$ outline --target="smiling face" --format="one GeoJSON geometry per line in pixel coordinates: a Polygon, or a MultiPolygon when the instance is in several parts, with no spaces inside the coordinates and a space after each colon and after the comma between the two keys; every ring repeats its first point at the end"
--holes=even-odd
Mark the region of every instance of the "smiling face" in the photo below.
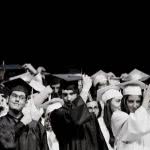
{"type": "Polygon", "coordinates": [[[142,103],[141,97],[137,95],[132,95],[128,96],[127,102],[127,106],[129,110],[129,112],[134,113],[141,105],[141,101],[142,103]]]}
{"type": "Polygon", "coordinates": [[[17,110],[17,111],[21,111],[25,105],[26,103],[26,96],[24,92],[20,91],[13,91],[10,96],[9,99],[8,104],[10,109],[17,110]]]}

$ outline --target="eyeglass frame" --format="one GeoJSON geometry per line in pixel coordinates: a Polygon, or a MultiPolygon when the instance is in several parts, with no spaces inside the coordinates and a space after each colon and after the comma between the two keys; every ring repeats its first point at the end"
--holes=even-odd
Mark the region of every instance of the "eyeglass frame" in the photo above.
{"type": "Polygon", "coordinates": [[[26,96],[22,95],[18,95],[14,93],[11,93],[10,97],[18,99],[17,98],[18,96],[19,100],[22,100],[20,101],[26,100],[26,96]]]}

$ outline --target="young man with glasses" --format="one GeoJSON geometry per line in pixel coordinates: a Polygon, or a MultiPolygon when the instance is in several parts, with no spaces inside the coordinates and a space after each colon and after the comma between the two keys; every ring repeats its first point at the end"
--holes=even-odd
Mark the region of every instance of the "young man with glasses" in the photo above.
{"type": "Polygon", "coordinates": [[[31,87],[25,82],[21,79],[15,79],[15,80],[4,83],[4,85],[10,90],[8,98],[9,111],[7,115],[0,118],[0,149],[3,150],[48,150],[48,148],[46,136],[46,131],[42,125],[39,120],[42,114],[35,106],[33,101],[28,101],[28,95],[29,97],[31,91],[31,87]]]}

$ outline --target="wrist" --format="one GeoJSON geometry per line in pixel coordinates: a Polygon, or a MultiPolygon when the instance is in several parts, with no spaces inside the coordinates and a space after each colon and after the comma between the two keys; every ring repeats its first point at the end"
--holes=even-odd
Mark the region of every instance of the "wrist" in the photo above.
{"type": "Polygon", "coordinates": [[[83,90],[82,88],[81,92],[88,93],[89,92],[89,88],[85,87],[83,87],[83,90]]]}
{"type": "Polygon", "coordinates": [[[25,125],[29,124],[32,120],[30,119],[32,118],[28,118],[24,117],[21,119],[21,122],[25,125]]]}

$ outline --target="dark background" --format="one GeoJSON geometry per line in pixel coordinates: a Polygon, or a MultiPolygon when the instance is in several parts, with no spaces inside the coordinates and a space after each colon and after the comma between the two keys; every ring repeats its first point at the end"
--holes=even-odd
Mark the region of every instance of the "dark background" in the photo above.
{"type": "Polygon", "coordinates": [[[50,73],[58,73],[67,72],[71,68],[77,69],[90,75],[101,69],[107,72],[114,72],[118,77],[122,73],[129,72],[135,68],[136,68],[150,74],[149,63],[149,30],[148,19],[145,20],[140,13],[133,13],[131,14],[116,12],[116,14],[103,12],[104,13],[98,14],[99,13],[93,15],[87,12],[80,14],[76,13],[70,14],[70,12],[56,13],[56,11],[51,14],[44,15],[39,13],[23,14],[18,18],[18,12],[16,16],[9,13],[4,19],[3,23],[2,21],[1,34],[0,64],[4,60],[6,64],[19,64],[30,63],[36,68],[39,66],[44,66],[50,73]]]}
{"type": "Polygon", "coordinates": [[[136,68],[149,74],[150,74],[149,61],[149,54],[143,50],[144,49],[138,47],[138,42],[133,53],[133,49],[129,49],[123,48],[121,47],[116,50],[117,43],[107,48],[106,49],[100,46],[94,47],[92,43],[89,47],[88,42],[84,44],[84,48],[81,48],[81,45],[73,46],[72,47],[70,43],[70,48],[65,49],[68,45],[68,43],[65,44],[57,48],[53,48],[49,45],[46,50],[43,46],[38,44],[38,42],[33,44],[35,45],[33,49],[21,48],[16,51],[13,48],[9,50],[5,50],[1,56],[0,60],[1,64],[4,59],[6,65],[7,64],[18,64],[22,65],[25,63],[30,63],[36,68],[39,66],[44,66],[47,70],[48,72],[53,73],[61,73],[68,72],[69,69],[76,69],[90,75],[94,74],[96,72],[101,69],[105,71],[106,72],[113,72],[118,76],[120,76],[122,72],[123,73],[127,73],[136,68]]]}

